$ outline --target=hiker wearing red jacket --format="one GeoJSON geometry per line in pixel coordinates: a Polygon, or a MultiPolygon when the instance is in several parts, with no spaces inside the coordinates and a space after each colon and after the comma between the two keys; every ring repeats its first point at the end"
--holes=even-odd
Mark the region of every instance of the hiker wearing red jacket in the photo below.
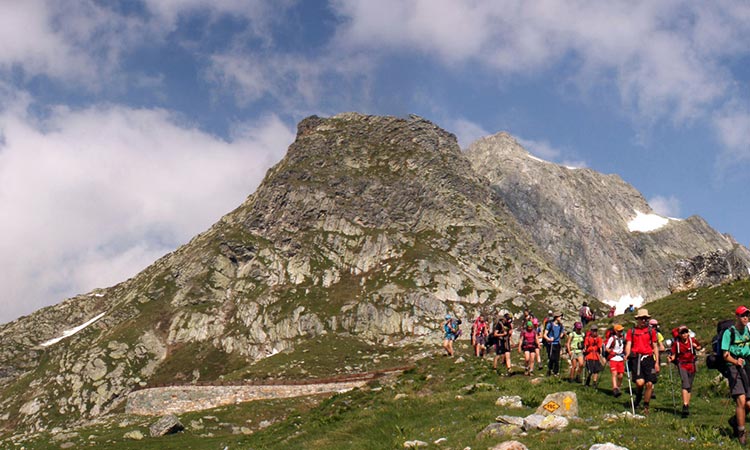
{"type": "Polygon", "coordinates": [[[591,381],[593,383],[593,387],[597,389],[599,374],[602,371],[603,365],[601,361],[601,350],[603,343],[602,339],[598,334],[598,326],[594,323],[588,332],[584,341],[585,363],[588,374],[584,385],[589,386],[591,381]]]}
{"type": "Polygon", "coordinates": [[[636,392],[635,405],[639,405],[643,399],[643,406],[642,413],[649,414],[649,405],[654,385],[658,379],[658,373],[660,372],[658,338],[655,330],[649,327],[648,323],[650,316],[647,309],[639,309],[636,314],[637,326],[627,332],[626,337],[625,355],[630,372],[636,384],[636,392]]]}
{"type": "Polygon", "coordinates": [[[673,331],[673,335],[674,339],[669,357],[669,361],[677,364],[682,384],[682,398],[683,402],[682,417],[687,417],[689,414],[689,406],[691,394],[691,390],[696,370],[696,351],[701,349],[700,344],[691,336],[687,326],[682,325],[673,331]]]}

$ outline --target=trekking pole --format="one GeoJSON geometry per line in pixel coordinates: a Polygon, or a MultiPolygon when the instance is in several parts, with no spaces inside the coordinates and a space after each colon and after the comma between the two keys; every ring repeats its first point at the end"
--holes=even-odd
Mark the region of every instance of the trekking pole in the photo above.
{"type": "Polygon", "coordinates": [[[633,416],[635,416],[635,412],[633,394],[632,389],[631,378],[629,369],[629,365],[627,360],[625,360],[625,365],[627,373],[628,382],[630,397],[631,407],[633,416]]]}
{"type": "Polygon", "coordinates": [[[670,383],[670,388],[672,397],[673,409],[673,413],[676,414],[676,407],[674,391],[674,386],[672,372],[672,363],[668,363],[669,367],[670,383]]]}

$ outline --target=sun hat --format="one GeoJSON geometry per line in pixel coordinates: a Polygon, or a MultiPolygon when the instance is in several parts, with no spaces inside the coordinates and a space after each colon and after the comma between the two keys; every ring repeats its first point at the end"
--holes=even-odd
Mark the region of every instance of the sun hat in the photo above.
{"type": "Polygon", "coordinates": [[[614,327],[613,327],[616,332],[622,331],[625,328],[620,324],[615,324],[614,327]]]}
{"type": "Polygon", "coordinates": [[[651,318],[647,309],[641,308],[643,309],[638,309],[637,314],[636,312],[635,318],[642,318],[640,317],[651,318]]]}
{"type": "Polygon", "coordinates": [[[598,325],[594,324],[589,328],[592,330],[598,330],[598,325]]]}
{"type": "Polygon", "coordinates": [[[749,311],[750,311],[748,308],[742,305],[736,308],[735,314],[740,315],[747,313],[749,311]]]}

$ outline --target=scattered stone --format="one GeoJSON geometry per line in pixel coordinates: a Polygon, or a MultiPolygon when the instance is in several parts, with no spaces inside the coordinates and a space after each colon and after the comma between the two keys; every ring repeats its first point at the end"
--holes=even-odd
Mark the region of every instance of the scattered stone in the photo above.
{"type": "Polygon", "coordinates": [[[565,391],[547,395],[542,403],[536,410],[536,414],[547,415],[552,415],[568,417],[574,417],[578,415],[578,405],[576,393],[571,391],[565,391]]]}
{"type": "Polygon", "coordinates": [[[617,414],[610,413],[603,416],[603,420],[611,423],[618,420],[627,419],[641,420],[646,418],[645,416],[637,414],[633,415],[630,411],[624,411],[617,414]]]}
{"type": "Polygon", "coordinates": [[[524,418],[515,416],[501,415],[495,418],[496,422],[501,423],[513,425],[520,427],[524,427],[524,418]]]}
{"type": "Polygon", "coordinates": [[[589,450],[629,450],[625,447],[619,446],[612,443],[606,443],[602,444],[595,444],[590,447],[589,450]]]}
{"type": "Polygon", "coordinates": [[[567,427],[569,423],[568,419],[563,416],[549,415],[544,418],[537,426],[538,429],[543,430],[549,431],[556,430],[561,430],[567,427]]]}
{"type": "Polygon", "coordinates": [[[434,441],[434,444],[438,445],[444,443],[442,442],[447,442],[447,438],[443,437],[440,438],[434,441]]]}
{"type": "Polygon", "coordinates": [[[520,396],[501,396],[496,400],[495,405],[498,406],[502,406],[514,408],[522,408],[523,406],[522,400],[520,396]]]}
{"type": "Polygon", "coordinates": [[[463,363],[465,360],[464,361],[463,357],[460,357],[456,359],[454,363],[455,364],[463,363]]]}
{"type": "Polygon", "coordinates": [[[407,395],[407,394],[402,393],[398,393],[394,398],[394,400],[398,400],[409,397],[407,395]]]}
{"type": "Polygon", "coordinates": [[[175,415],[170,414],[162,417],[155,423],[149,428],[150,434],[153,437],[157,437],[175,433],[179,432],[184,430],[184,426],[175,415]]]}
{"type": "Polygon", "coordinates": [[[520,442],[516,441],[506,441],[488,449],[489,450],[529,450],[526,446],[520,442]]]}
{"type": "Polygon", "coordinates": [[[123,435],[123,438],[127,439],[141,441],[144,437],[144,436],[142,432],[138,430],[134,430],[128,432],[123,435]]]}
{"type": "Polygon", "coordinates": [[[266,428],[272,425],[272,422],[267,420],[263,420],[258,425],[260,429],[266,428]]]}
{"type": "Polygon", "coordinates": [[[405,441],[403,447],[406,448],[412,448],[425,447],[429,445],[429,444],[423,441],[416,440],[413,440],[409,441],[405,441]]]}
{"type": "Polygon", "coordinates": [[[481,439],[485,437],[500,437],[513,436],[519,434],[523,431],[522,428],[516,425],[504,423],[494,423],[487,426],[477,435],[477,439],[481,439]]]}
{"type": "Polygon", "coordinates": [[[246,427],[241,427],[240,430],[241,433],[245,435],[249,435],[253,434],[253,432],[250,428],[246,427]]]}
{"type": "Polygon", "coordinates": [[[60,445],[61,450],[62,449],[66,449],[73,448],[77,445],[73,442],[66,442],[60,445]]]}
{"type": "Polygon", "coordinates": [[[77,432],[62,433],[58,433],[53,436],[52,435],[52,440],[56,442],[67,441],[78,436],[77,432]]]}
{"type": "Polygon", "coordinates": [[[544,382],[544,378],[540,377],[538,377],[530,380],[530,384],[535,386],[540,384],[544,382]]]}
{"type": "Polygon", "coordinates": [[[190,425],[190,429],[193,430],[202,430],[204,427],[203,423],[201,421],[195,420],[191,420],[190,425]]]}
{"type": "Polygon", "coordinates": [[[538,425],[544,420],[545,416],[538,414],[533,414],[524,418],[524,422],[523,429],[526,431],[537,429],[538,425]]]}

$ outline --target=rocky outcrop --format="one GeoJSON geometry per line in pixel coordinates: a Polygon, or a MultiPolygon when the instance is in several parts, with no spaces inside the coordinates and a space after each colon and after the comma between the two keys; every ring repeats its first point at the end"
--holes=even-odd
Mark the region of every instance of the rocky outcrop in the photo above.
{"type": "Polygon", "coordinates": [[[714,230],[701,217],[693,216],[683,220],[672,219],[656,215],[641,194],[616,175],[603,175],[592,170],[566,167],[540,160],[532,156],[508,134],[501,133],[481,139],[472,145],[466,152],[476,171],[488,178],[510,211],[529,233],[541,250],[566,274],[587,292],[601,300],[616,301],[623,297],[642,297],[645,301],[669,294],[669,280],[676,261],[712,251],[736,249],[736,253],[743,259],[750,259],[750,251],[736,244],[733,239],[714,230]]]}
{"type": "Polygon", "coordinates": [[[736,248],[731,251],[720,250],[704,254],[688,259],[678,261],[669,280],[669,288],[671,292],[680,292],[702,287],[707,287],[750,277],[750,261],[744,257],[744,253],[736,248]]]}

